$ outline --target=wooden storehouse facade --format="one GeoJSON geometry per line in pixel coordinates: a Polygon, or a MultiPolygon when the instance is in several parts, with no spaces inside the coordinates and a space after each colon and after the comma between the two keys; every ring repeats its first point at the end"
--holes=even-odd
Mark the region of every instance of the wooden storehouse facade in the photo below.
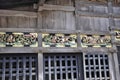
{"type": "Polygon", "coordinates": [[[120,80],[120,0],[0,0],[0,80],[120,80]]]}

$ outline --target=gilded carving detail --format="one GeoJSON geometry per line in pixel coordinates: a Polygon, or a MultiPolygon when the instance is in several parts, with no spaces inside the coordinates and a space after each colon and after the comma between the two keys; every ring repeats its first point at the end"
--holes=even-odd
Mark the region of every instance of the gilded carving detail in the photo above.
{"type": "Polygon", "coordinates": [[[5,32],[0,32],[0,47],[8,47],[6,46],[13,47],[37,47],[38,45],[37,37],[37,33],[15,33],[9,32],[3,33],[5,32]]]}
{"type": "Polygon", "coordinates": [[[81,46],[84,47],[111,47],[111,37],[108,35],[80,35],[81,39],[81,46]]]}
{"type": "Polygon", "coordinates": [[[120,31],[118,30],[114,31],[115,33],[115,40],[120,41],[120,31]]]}
{"type": "Polygon", "coordinates": [[[74,34],[42,34],[42,46],[45,47],[77,47],[77,36],[74,34]]]}

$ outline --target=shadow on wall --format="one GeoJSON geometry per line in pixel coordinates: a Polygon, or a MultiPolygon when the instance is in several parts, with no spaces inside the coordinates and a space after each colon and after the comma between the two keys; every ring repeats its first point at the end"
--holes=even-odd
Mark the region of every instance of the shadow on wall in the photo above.
{"type": "Polygon", "coordinates": [[[7,9],[16,7],[23,6],[33,5],[34,3],[38,3],[39,0],[0,0],[0,9],[7,9]]]}

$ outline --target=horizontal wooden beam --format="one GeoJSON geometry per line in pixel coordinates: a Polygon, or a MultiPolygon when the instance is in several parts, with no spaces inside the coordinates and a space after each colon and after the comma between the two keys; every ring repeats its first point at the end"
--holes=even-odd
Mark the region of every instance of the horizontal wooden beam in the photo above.
{"type": "Polygon", "coordinates": [[[80,11],[76,11],[76,14],[82,16],[84,16],[88,17],[86,16],[93,17],[104,17],[108,18],[110,15],[106,13],[102,13],[92,12],[86,12],[80,11]]]}
{"type": "Polygon", "coordinates": [[[111,26],[110,29],[113,30],[120,30],[120,26],[111,26]]]}
{"type": "Polygon", "coordinates": [[[0,28],[0,32],[37,32],[38,29],[36,28],[0,28]]]}
{"type": "Polygon", "coordinates": [[[90,34],[103,35],[110,35],[110,32],[108,31],[80,31],[81,34],[90,34]]]}
{"type": "Polygon", "coordinates": [[[86,34],[99,34],[97,35],[101,34],[99,35],[106,35],[111,33],[108,31],[88,31],[74,30],[57,30],[49,29],[45,29],[31,28],[25,28],[27,29],[23,28],[0,28],[0,32],[31,32],[44,33],[58,33],[69,34],[73,33],[86,34]]]}
{"type": "Polygon", "coordinates": [[[39,6],[39,7],[38,11],[49,10],[54,10],[67,11],[75,11],[75,8],[72,6],[64,6],[56,5],[52,5],[44,4],[43,6],[39,6]]]}
{"type": "Polygon", "coordinates": [[[115,18],[120,18],[120,14],[116,14],[114,13],[111,15],[115,18]]]}
{"type": "Polygon", "coordinates": [[[35,48],[25,47],[18,48],[12,47],[5,47],[1,48],[0,46],[0,53],[5,53],[3,54],[8,53],[39,53],[39,50],[36,46],[35,48]]]}
{"type": "Polygon", "coordinates": [[[81,0],[77,0],[74,2],[78,5],[85,5],[94,6],[92,5],[97,6],[106,6],[107,8],[108,4],[103,2],[104,3],[97,1],[99,2],[95,1],[87,1],[81,0]]]}
{"type": "Polygon", "coordinates": [[[102,53],[100,52],[105,53],[116,51],[112,48],[83,48],[79,47],[75,48],[64,48],[66,47],[62,48],[50,48],[52,47],[48,48],[38,47],[33,48],[27,47],[16,48],[12,47],[3,47],[5,48],[0,48],[0,54],[11,53],[20,53],[18,54],[23,53],[54,53],[52,54],[57,53],[82,53],[80,52],[86,53],[90,53],[95,52],[100,53],[98,52],[102,53]]]}
{"type": "Polygon", "coordinates": [[[26,17],[30,17],[37,18],[37,13],[35,12],[30,12],[24,11],[20,11],[8,10],[0,10],[0,16],[15,16],[26,17]]]}
{"type": "Polygon", "coordinates": [[[81,31],[75,30],[57,30],[49,29],[45,29],[31,28],[0,28],[0,32],[31,32],[44,33],[64,33],[68,34],[75,33],[79,33],[81,31]]]}

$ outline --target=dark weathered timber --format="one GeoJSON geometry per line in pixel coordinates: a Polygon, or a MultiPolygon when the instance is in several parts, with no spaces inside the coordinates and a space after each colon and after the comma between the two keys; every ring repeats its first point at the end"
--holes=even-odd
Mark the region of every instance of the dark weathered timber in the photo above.
{"type": "MultiPolygon", "coordinates": [[[[83,55],[90,53],[95,54],[107,54],[108,56],[109,64],[110,76],[110,80],[119,80],[120,78],[119,68],[118,63],[117,51],[116,46],[120,46],[119,41],[115,42],[114,38],[115,34],[112,33],[115,33],[110,30],[113,30],[120,29],[120,7],[116,5],[117,6],[113,5],[113,1],[109,0],[109,1],[104,3],[102,0],[41,0],[37,1],[29,0],[16,0],[16,2],[12,3],[10,2],[15,0],[0,0],[4,2],[0,2],[0,8],[4,9],[0,11],[0,32],[34,32],[38,33],[38,36],[39,46],[34,48],[27,47],[23,48],[18,48],[8,47],[0,48],[0,54],[13,53],[20,53],[18,54],[25,53],[37,53],[38,57],[38,79],[36,80],[43,80],[43,72],[44,72],[43,68],[45,68],[40,64],[44,64],[43,62],[43,58],[44,54],[50,53],[53,54],[60,53],[58,54],[69,53],[73,54],[76,53],[81,54],[82,51],[83,55]],[[46,48],[42,47],[42,33],[62,33],[69,34],[73,33],[77,34],[78,46],[77,48],[54,48],[56,47],[46,48]],[[81,47],[81,43],[80,34],[95,34],[106,35],[110,35],[112,39],[111,43],[113,44],[111,48],[83,48],[81,47]],[[34,10],[36,10],[34,12],[30,12],[32,8],[34,10]],[[10,10],[5,10],[8,9],[10,10]],[[20,10],[22,11],[17,11],[20,10]]],[[[84,75],[84,80],[86,80],[86,78],[84,75]]],[[[83,63],[85,66],[85,61],[84,63],[83,63]]],[[[82,75],[78,75],[79,77],[82,75]]],[[[109,79],[104,78],[107,80],[109,79]]],[[[95,72],[95,67],[94,70],[95,72]]]]}

